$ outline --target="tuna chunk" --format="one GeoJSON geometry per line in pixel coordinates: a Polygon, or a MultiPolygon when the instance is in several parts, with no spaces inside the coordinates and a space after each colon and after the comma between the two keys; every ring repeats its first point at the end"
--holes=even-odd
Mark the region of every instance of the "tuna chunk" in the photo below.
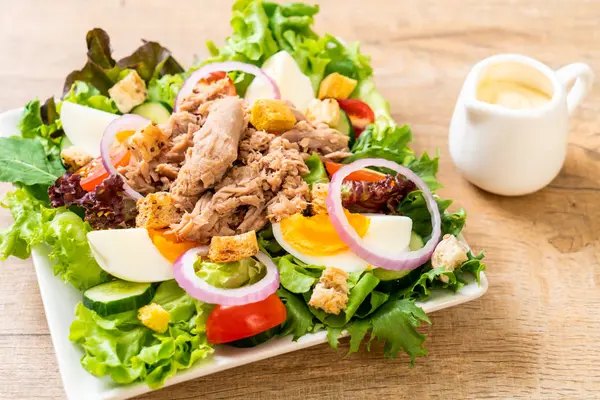
{"type": "Polygon", "coordinates": [[[193,147],[187,152],[185,162],[179,171],[178,175],[171,189],[173,195],[183,209],[191,210],[201,194],[221,180],[221,179],[237,158],[238,146],[241,136],[247,125],[242,100],[235,97],[226,97],[213,103],[210,113],[203,127],[193,135],[193,147]]]}
{"type": "Polygon", "coordinates": [[[282,218],[306,210],[309,193],[309,187],[300,176],[309,172],[296,145],[287,140],[265,132],[248,129],[240,145],[240,162],[244,164],[233,167],[215,188],[214,194],[209,191],[202,196],[191,213],[185,214],[179,224],[172,226],[175,232],[182,238],[207,243],[212,236],[228,236],[261,229],[269,220],[278,221],[282,218]]]}
{"type": "Polygon", "coordinates": [[[335,160],[344,158],[350,155],[348,147],[349,137],[323,123],[314,125],[306,121],[300,121],[290,130],[282,134],[281,136],[293,143],[297,143],[301,151],[306,154],[306,157],[313,153],[316,153],[325,158],[335,160]]]}

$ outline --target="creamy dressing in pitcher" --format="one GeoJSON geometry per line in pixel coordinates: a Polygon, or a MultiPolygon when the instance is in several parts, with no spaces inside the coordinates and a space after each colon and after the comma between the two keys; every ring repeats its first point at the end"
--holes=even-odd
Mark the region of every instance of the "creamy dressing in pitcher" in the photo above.
{"type": "Polygon", "coordinates": [[[500,80],[492,80],[488,79],[480,82],[477,88],[476,96],[477,100],[491,104],[496,104],[511,109],[526,109],[539,107],[547,103],[551,100],[551,96],[536,88],[519,82],[500,80]]]}

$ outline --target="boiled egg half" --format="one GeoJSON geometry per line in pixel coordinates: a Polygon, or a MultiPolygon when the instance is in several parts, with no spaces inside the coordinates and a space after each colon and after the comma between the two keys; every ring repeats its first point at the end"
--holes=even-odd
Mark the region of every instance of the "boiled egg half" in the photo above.
{"type": "MultiPolygon", "coordinates": [[[[311,100],[315,99],[315,93],[310,80],[307,76],[303,74],[300,68],[293,57],[287,51],[280,51],[272,56],[264,62],[261,68],[268,76],[272,78],[277,85],[280,91],[282,99],[292,102],[297,109],[303,111],[306,109],[311,100]]],[[[246,91],[245,99],[251,104],[256,100],[262,98],[272,98],[272,89],[270,83],[263,79],[254,79],[246,91]]]]}
{"type": "Polygon", "coordinates": [[[101,268],[115,277],[132,282],[157,282],[174,279],[172,269],[173,263],[182,253],[198,245],[192,242],[177,242],[173,236],[157,230],[147,230],[143,228],[133,228],[131,229],[121,229],[92,231],[87,234],[88,241],[93,255],[101,268]]]}
{"type": "Polygon", "coordinates": [[[89,107],[84,106],[67,101],[61,104],[60,118],[65,134],[74,146],[86,152],[95,157],[100,156],[100,143],[104,132],[106,128],[111,122],[119,117],[119,115],[109,113],[89,107]]]}
{"type": "MultiPolygon", "coordinates": [[[[295,214],[273,225],[273,234],[278,243],[289,253],[304,263],[328,267],[335,267],[348,272],[358,272],[375,266],[371,266],[352,251],[339,237],[329,219],[329,215],[321,214],[307,217],[300,214],[295,214]]],[[[375,214],[354,214],[346,213],[349,222],[363,240],[364,244],[374,251],[383,254],[392,255],[407,251],[411,239],[412,221],[409,217],[375,214]]]]}

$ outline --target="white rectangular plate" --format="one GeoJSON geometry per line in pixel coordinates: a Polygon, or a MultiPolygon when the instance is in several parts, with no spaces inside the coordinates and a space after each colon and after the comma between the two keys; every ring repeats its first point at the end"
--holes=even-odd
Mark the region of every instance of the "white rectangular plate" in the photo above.
{"type": "MultiPolygon", "coordinates": [[[[97,378],[91,375],[81,367],[80,360],[83,355],[82,349],[69,341],[69,328],[74,318],[75,305],[81,300],[81,294],[74,288],[53,275],[52,267],[45,248],[41,246],[34,249],[32,256],[53,344],[55,348],[61,376],[67,397],[72,400],[119,400],[128,398],[152,391],[145,384],[117,385],[107,378],[97,378]]],[[[165,387],[232,368],[326,342],[326,331],[304,336],[294,343],[290,337],[276,338],[254,348],[243,349],[217,345],[213,356],[197,363],[190,369],[183,371],[165,382],[165,387]]],[[[477,299],[487,291],[488,283],[486,276],[482,272],[480,286],[473,279],[457,293],[446,291],[437,291],[425,302],[420,304],[425,312],[429,313],[477,299]]],[[[9,111],[0,115],[0,136],[19,135],[17,124],[23,109],[9,111]]]]}

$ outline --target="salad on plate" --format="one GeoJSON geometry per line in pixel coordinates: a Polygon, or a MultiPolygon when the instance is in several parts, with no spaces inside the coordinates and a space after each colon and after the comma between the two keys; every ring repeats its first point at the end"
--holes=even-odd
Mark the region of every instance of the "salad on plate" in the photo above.
{"type": "Polygon", "coordinates": [[[300,3],[278,4],[256,0],[238,0],[233,4],[232,33],[221,47],[208,41],[210,57],[185,69],[161,44],[147,40],[129,56],[114,60],[107,33],[97,28],[87,32],[87,63],[67,76],[62,97],[27,103],[19,125],[21,135],[0,139],[0,180],[15,185],[0,204],[11,211],[15,223],[0,234],[0,257],[28,258],[35,247],[46,247],[56,276],[81,291],[81,301],[75,308],[69,339],[85,352],[80,364],[93,376],[107,376],[119,384],[143,382],[153,389],[162,386],[167,378],[212,355],[218,346],[254,347],[284,335],[295,339],[326,329],[330,345],[336,349],[341,335],[350,335],[350,353],[381,340],[386,358],[407,352],[411,363],[427,353],[419,327],[431,321],[419,305],[436,289],[456,292],[485,269],[482,254],[473,254],[460,236],[466,220],[465,210],[447,211],[452,201],[436,196],[438,158],[411,151],[412,130],[392,120],[388,103],[377,90],[369,57],[361,53],[358,43],[348,44],[330,34],[320,35],[311,29],[318,6],[300,3]]]}

